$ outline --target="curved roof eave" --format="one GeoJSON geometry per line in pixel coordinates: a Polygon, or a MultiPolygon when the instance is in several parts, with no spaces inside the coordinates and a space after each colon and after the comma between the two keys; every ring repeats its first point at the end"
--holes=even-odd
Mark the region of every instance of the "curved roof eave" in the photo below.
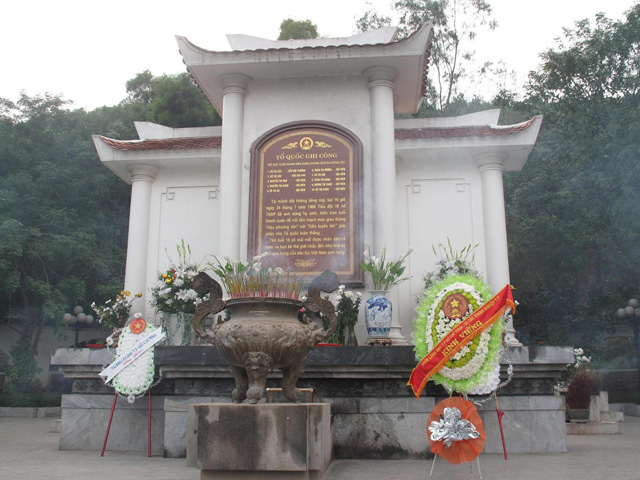
{"type": "Polygon", "coordinates": [[[537,140],[543,118],[541,114],[521,123],[512,125],[478,125],[468,126],[395,129],[396,153],[407,160],[424,161],[424,151],[437,151],[441,157],[465,157],[472,158],[487,153],[500,153],[505,156],[504,163],[505,171],[518,171],[522,169],[537,140]]]}
{"type": "Polygon", "coordinates": [[[396,82],[396,107],[398,113],[415,113],[425,92],[432,33],[432,23],[427,22],[409,36],[400,40],[387,43],[356,45],[307,46],[296,48],[275,48],[251,50],[219,51],[210,51],[194,45],[186,37],[176,36],[180,53],[187,68],[196,83],[203,91],[217,110],[222,114],[222,89],[219,78],[227,73],[242,74],[254,79],[270,79],[334,75],[359,75],[368,68],[376,66],[392,67],[398,71],[398,78],[396,82]]]}

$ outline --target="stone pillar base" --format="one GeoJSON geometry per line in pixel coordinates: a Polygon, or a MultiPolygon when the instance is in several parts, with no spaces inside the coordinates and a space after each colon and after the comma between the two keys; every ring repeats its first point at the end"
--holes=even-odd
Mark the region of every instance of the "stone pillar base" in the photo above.
{"type": "Polygon", "coordinates": [[[202,469],[201,479],[320,479],[331,461],[332,443],[330,422],[331,416],[330,403],[313,403],[309,404],[199,404],[189,405],[187,415],[187,466],[202,469]]]}

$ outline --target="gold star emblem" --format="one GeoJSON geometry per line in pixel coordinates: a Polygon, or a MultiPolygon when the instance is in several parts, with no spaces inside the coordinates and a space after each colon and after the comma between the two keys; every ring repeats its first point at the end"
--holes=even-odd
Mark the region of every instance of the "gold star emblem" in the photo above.
{"type": "Polygon", "coordinates": [[[313,146],[313,140],[309,137],[305,137],[300,140],[300,145],[303,150],[308,150],[312,148],[313,146]]]}
{"type": "Polygon", "coordinates": [[[451,306],[454,308],[457,308],[459,305],[459,301],[455,299],[454,298],[451,302],[451,306]]]}

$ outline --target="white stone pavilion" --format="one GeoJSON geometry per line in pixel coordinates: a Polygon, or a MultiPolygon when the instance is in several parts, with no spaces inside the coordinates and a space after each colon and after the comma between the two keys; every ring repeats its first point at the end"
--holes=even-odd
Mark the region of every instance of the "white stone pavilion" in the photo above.
{"type": "MultiPolygon", "coordinates": [[[[176,38],[188,72],[223,118],[222,127],[176,129],[143,122],[135,123],[140,139],[125,141],[93,136],[101,161],[132,187],[125,289],[145,294],[169,261],[164,249],[172,254],[182,238],[191,246],[195,261],[210,253],[246,261],[249,254],[255,219],[251,212],[251,171],[256,149],[273,135],[309,126],[328,129],[349,137],[360,150],[361,172],[357,185],[360,200],[354,219],[361,229],[356,248],[367,242],[376,254],[384,247],[394,257],[413,247],[406,270],[414,277],[388,293],[394,305],[393,343],[400,346],[409,342],[417,294],[423,289],[423,275],[434,268],[433,246],[450,240],[454,248],[478,244],[474,261],[495,292],[510,282],[503,188],[503,172],[521,170],[535,143],[542,120],[539,116],[517,125],[498,125],[500,110],[491,110],[453,118],[396,119],[394,115],[416,113],[423,96],[430,51],[431,25],[427,23],[409,37],[394,42],[395,28],[387,28],[347,38],[275,41],[240,35],[229,35],[231,51],[213,52],[194,45],[182,36],[176,38]]],[[[136,307],[152,317],[152,309],[146,302],[136,307]]],[[[358,325],[360,340],[366,338],[363,320],[358,325]]],[[[512,326],[507,337],[512,344],[518,344],[512,326]]],[[[359,286],[365,293],[372,285],[359,286]]]]}

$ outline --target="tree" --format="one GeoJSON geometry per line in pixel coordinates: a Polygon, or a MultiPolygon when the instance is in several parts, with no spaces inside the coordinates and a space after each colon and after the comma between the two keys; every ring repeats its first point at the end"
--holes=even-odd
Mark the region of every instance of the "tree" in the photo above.
{"type": "Polygon", "coordinates": [[[314,39],[318,37],[317,25],[309,21],[311,20],[297,21],[290,18],[282,21],[280,28],[280,32],[278,40],[301,39],[314,39]]]}
{"type": "MultiPolygon", "coordinates": [[[[465,64],[472,59],[474,52],[465,48],[466,42],[474,39],[478,27],[485,26],[493,30],[498,24],[490,18],[492,11],[489,2],[482,0],[397,0],[393,6],[400,16],[399,29],[399,37],[405,37],[429,20],[433,22],[434,33],[431,50],[427,100],[432,106],[430,110],[446,113],[452,101],[458,93],[458,83],[466,75],[465,64]]],[[[379,16],[376,12],[368,11],[356,22],[359,32],[390,24],[389,17],[379,16]]]]}
{"type": "Polygon", "coordinates": [[[91,300],[122,280],[129,191],[126,185],[122,184],[100,164],[91,140],[91,130],[96,124],[85,121],[92,116],[81,110],[69,111],[68,102],[59,97],[45,96],[29,97],[23,94],[16,104],[1,98],[0,135],[0,295],[0,321],[19,333],[20,337],[11,354],[23,358],[36,353],[42,330],[46,324],[62,330],[61,314],[72,305],[83,304],[88,307],[91,300]]]}
{"type": "Polygon", "coordinates": [[[193,82],[189,74],[153,76],[149,70],[145,70],[126,83],[128,97],[124,102],[137,116],[136,120],[144,120],[176,128],[221,125],[221,118],[202,92],[193,82]]]}
{"type": "Polygon", "coordinates": [[[103,302],[119,293],[123,285],[129,209],[130,188],[101,164],[91,138],[92,133],[119,139],[136,138],[134,120],[147,120],[173,127],[219,125],[221,119],[187,74],[155,77],[147,70],[127,82],[128,98],[115,107],[101,107],[90,112],[70,109],[70,103],[60,97],[47,95],[31,97],[23,94],[17,103],[0,98],[0,323],[19,333],[20,338],[11,348],[13,363],[10,377],[15,388],[28,390],[37,368],[34,360],[43,328],[51,325],[63,336],[62,313],[82,304],[87,312],[92,301],[103,302]]]}
{"type": "Polygon", "coordinates": [[[638,110],[640,87],[640,6],[636,5],[628,13],[624,21],[615,22],[598,14],[594,24],[587,20],[577,22],[574,29],[565,29],[563,38],[555,47],[542,54],[543,64],[530,77],[527,94],[523,102],[510,105],[526,115],[544,113],[544,123],[536,148],[521,173],[506,176],[505,180],[512,279],[521,305],[516,320],[517,330],[528,343],[577,343],[602,348],[601,356],[608,350],[602,346],[603,332],[613,331],[616,308],[638,294],[640,255],[640,219],[638,215],[640,174],[640,115],[638,110]]]}

